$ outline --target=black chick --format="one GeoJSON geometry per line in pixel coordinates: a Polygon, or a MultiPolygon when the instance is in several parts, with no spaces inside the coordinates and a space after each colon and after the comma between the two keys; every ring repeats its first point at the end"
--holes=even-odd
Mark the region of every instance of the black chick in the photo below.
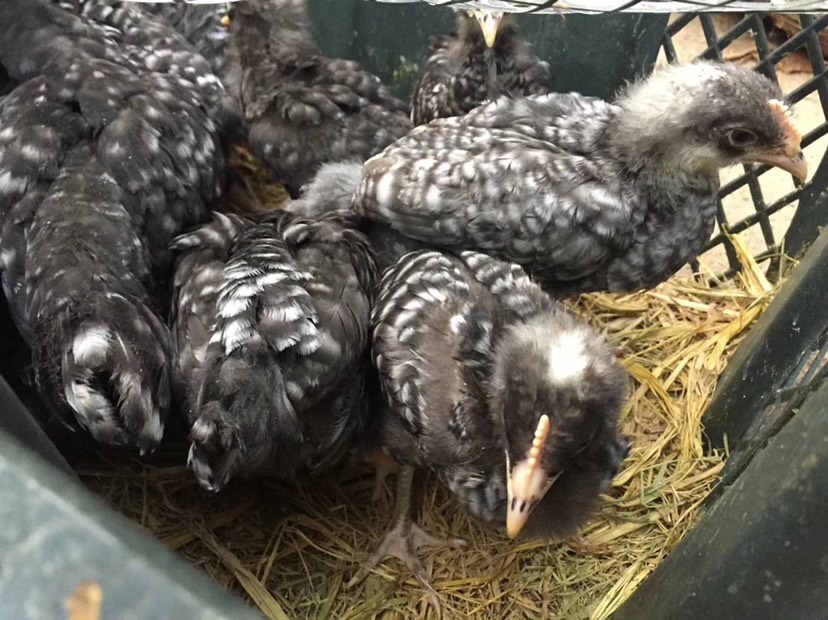
{"type": "Polygon", "coordinates": [[[474,517],[505,523],[510,537],[515,537],[524,527],[532,535],[557,538],[573,533],[594,510],[599,494],[607,488],[628,450],[627,440],[618,436],[617,422],[626,391],[626,374],[608,345],[592,328],[575,318],[533,283],[520,267],[478,253],[464,252],[456,256],[432,251],[411,252],[384,274],[372,318],[372,359],[377,369],[386,407],[375,414],[383,449],[400,465],[394,526],[367,564],[373,566],[389,553],[403,559],[423,585],[429,585],[425,572],[413,551],[419,546],[440,544],[412,523],[409,510],[411,480],[415,468],[430,468],[474,517]]]}
{"type": "Polygon", "coordinates": [[[18,85],[0,104],[0,265],[3,287],[17,325],[32,347],[34,374],[39,390],[62,421],[85,428],[97,441],[151,450],[161,438],[170,398],[170,334],[155,312],[166,304],[165,292],[171,264],[168,246],[173,236],[207,217],[207,202],[219,195],[224,164],[219,137],[223,112],[231,101],[205,62],[178,34],[140,13],[116,3],[72,2],[74,14],[41,0],[7,0],[0,4],[0,63],[18,85]]]}
{"type": "Polygon", "coordinates": [[[408,107],[389,93],[378,77],[362,69],[357,62],[322,56],[312,38],[305,0],[248,0],[234,5],[230,25],[233,63],[240,68],[239,95],[249,133],[249,140],[252,151],[294,197],[324,162],[354,159],[364,161],[409,131],[408,107]]]}
{"type": "Polygon", "coordinates": [[[178,360],[179,388],[192,429],[189,464],[201,486],[217,492],[235,475],[271,474],[287,477],[312,471],[332,463],[361,428],[366,414],[364,397],[370,312],[377,276],[367,239],[352,228],[353,214],[331,213],[315,221],[278,211],[257,222],[230,215],[216,214],[213,222],[175,240],[173,248],[180,252],[175,277],[173,331],[178,360]]]}
{"type": "Polygon", "coordinates": [[[226,88],[232,88],[235,72],[231,70],[229,61],[230,39],[228,15],[232,5],[220,0],[213,0],[206,2],[193,3],[182,0],[159,2],[140,2],[139,6],[145,11],[158,17],[185,37],[211,65],[215,74],[221,78],[226,88]]]}
{"type": "Polygon", "coordinates": [[[659,284],[696,256],[711,235],[715,221],[720,168],[742,162],[762,162],[775,165],[804,180],[807,172],[798,134],[778,86],[756,72],[733,65],[703,62],[665,67],[624,92],[614,104],[576,94],[555,94],[524,98],[501,98],[460,117],[438,120],[416,129],[365,164],[354,202],[358,212],[409,237],[442,248],[479,250],[521,264],[549,291],[559,296],[592,290],[630,291],[659,284]]]}
{"type": "Polygon", "coordinates": [[[485,10],[457,10],[456,15],[456,32],[451,36],[438,36],[431,39],[428,59],[412,95],[411,114],[415,125],[425,124],[437,118],[463,115],[484,102],[504,94],[514,96],[545,94],[551,91],[553,81],[549,66],[536,55],[531,45],[518,36],[514,15],[485,10]]]}

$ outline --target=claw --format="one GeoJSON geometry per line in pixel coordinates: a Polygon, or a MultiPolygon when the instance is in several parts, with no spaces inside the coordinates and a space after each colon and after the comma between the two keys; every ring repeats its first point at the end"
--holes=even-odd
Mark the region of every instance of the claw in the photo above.
{"type": "Polygon", "coordinates": [[[597,544],[591,543],[578,534],[565,541],[565,544],[576,553],[587,556],[606,556],[612,554],[613,548],[608,544],[597,544]]]}
{"type": "Polygon", "coordinates": [[[462,539],[450,538],[446,539],[433,536],[409,519],[398,523],[387,533],[378,547],[365,562],[364,565],[348,583],[347,587],[352,588],[366,578],[371,569],[375,568],[386,557],[394,557],[402,561],[412,573],[419,584],[426,592],[426,598],[439,617],[441,612],[438,594],[431,584],[430,580],[424,567],[416,552],[420,547],[435,548],[443,547],[458,548],[466,545],[466,541],[462,539]]]}
{"type": "Polygon", "coordinates": [[[417,524],[413,522],[409,515],[411,486],[413,478],[413,469],[409,467],[402,467],[399,472],[398,481],[396,513],[395,525],[385,536],[379,546],[368,558],[352,579],[345,586],[351,588],[363,581],[370,571],[388,556],[396,557],[405,563],[417,581],[426,591],[426,599],[440,618],[441,610],[438,595],[431,584],[426,571],[416,552],[420,547],[436,548],[440,547],[459,548],[465,545],[466,541],[462,539],[436,537],[426,532],[417,524]]]}

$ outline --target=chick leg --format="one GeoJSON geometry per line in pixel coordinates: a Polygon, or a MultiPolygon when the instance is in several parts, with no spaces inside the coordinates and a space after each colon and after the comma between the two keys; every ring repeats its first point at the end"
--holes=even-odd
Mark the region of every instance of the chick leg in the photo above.
{"type": "Polygon", "coordinates": [[[380,448],[373,448],[363,456],[363,460],[375,469],[374,481],[372,495],[372,502],[377,503],[381,496],[386,478],[391,474],[399,470],[397,463],[380,448]]]}
{"type": "Polygon", "coordinates": [[[466,544],[463,539],[444,539],[432,536],[423,530],[410,517],[411,491],[414,473],[413,467],[400,467],[397,483],[397,494],[395,507],[394,524],[374,553],[368,558],[364,566],[347,585],[351,587],[365,578],[369,570],[386,557],[393,556],[403,561],[423,588],[429,591],[428,600],[439,616],[440,608],[439,601],[426,572],[415,551],[421,547],[436,547],[447,546],[457,548],[466,544]]]}

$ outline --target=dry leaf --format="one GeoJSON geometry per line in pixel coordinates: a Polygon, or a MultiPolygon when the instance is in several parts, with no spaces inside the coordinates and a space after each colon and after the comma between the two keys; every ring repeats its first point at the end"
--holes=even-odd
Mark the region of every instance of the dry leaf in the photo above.
{"type": "Polygon", "coordinates": [[[64,606],[69,615],[67,620],[100,620],[100,611],[103,598],[103,593],[99,583],[88,581],[80,584],[71,597],[67,599],[64,606]]]}

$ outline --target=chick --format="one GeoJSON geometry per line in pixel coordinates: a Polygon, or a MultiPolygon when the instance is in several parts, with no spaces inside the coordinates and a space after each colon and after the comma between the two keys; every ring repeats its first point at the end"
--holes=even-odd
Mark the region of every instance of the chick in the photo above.
{"type": "Polygon", "coordinates": [[[249,140],[252,151],[294,197],[323,163],[357,158],[363,161],[408,132],[411,127],[407,106],[388,92],[378,77],[365,71],[354,61],[328,58],[321,55],[312,38],[305,0],[248,0],[234,5],[230,22],[232,62],[240,68],[239,95],[249,133],[249,140]]]}
{"type": "Polygon", "coordinates": [[[211,65],[216,75],[220,77],[227,88],[232,86],[231,78],[233,74],[229,66],[230,36],[227,15],[232,5],[220,0],[213,0],[194,3],[178,0],[171,2],[140,2],[141,8],[147,12],[159,17],[168,25],[184,36],[211,65]]]}
{"type": "Polygon", "coordinates": [[[808,172],[800,147],[801,140],[779,88],[761,74],[735,65],[701,61],[689,64],[668,66],[629,88],[613,103],[572,93],[498,100],[477,108],[465,116],[438,120],[418,128],[365,163],[355,202],[356,211],[411,238],[438,247],[477,250],[520,264],[550,292],[562,296],[593,290],[629,291],[656,286],[698,255],[714,229],[720,168],[743,162],[761,162],[779,167],[804,180],[808,172]]]}
{"type": "Polygon", "coordinates": [[[6,0],[0,6],[0,64],[17,87],[0,102],[0,261],[3,287],[17,326],[30,345],[37,388],[57,417],[72,428],[84,428],[96,441],[151,450],[160,442],[170,401],[170,335],[158,313],[164,310],[171,259],[168,246],[172,237],[207,217],[207,203],[220,195],[224,164],[219,135],[231,100],[204,60],[175,32],[128,5],[97,0],[73,0],[66,10],[44,0],[6,0]]]}
{"type": "Polygon", "coordinates": [[[430,468],[469,512],[476,518],[504,523],[511,538],[523,531],[551,539],[571,534],[588,518],[628,452],[627,439],[618,436],[617,423],[626,392],[626,375],[609,346],[595,331],[572,315],[535,285],[520,267],[478,253],[464,252],[456,256],[433,251],[409,253],[384,274],[372,318],[372,353],[386,407],[377,412],[370,425],[378,429],[382,449],[400,465],[394,526],[366,564],[374,567],[387,553],[402,559],[425,587],[430,588],[425,570],[414,552],[418,546],[445,544],[456,546],[460,541],[442,541],[422,532],[410,517],[411,482],[415,468],[430,468]]]}
{"type": "Polygon", "coordinates": [[[178,238],[172,246],[180,255],[177,262],[172,323],[178,363],[177,390],[191,425],[189,464],[202,487],[217,492],[235,475],[274,474],[285,478],[315,470],[334,462],[363,424],[366,412],[364,398],[370,309],[375,293],[376,271],[366,238],[354,230],[348,213],[331,213],[315,221],[278,211],[257,221],[217,213],[213,222],[178,238]]]}
{"type": "Polygon", "coordinates": [[[550,92],[553,80],[548,64],[537,57],[531,45],[518,36],[514,15],[485,10],[457,10],[456,15],[456,32],[451,36],[432,37],[428,58],[411,98],[411,112],[414,125],[421,125],[437,118],[463,115],[484,102],[502,95],[517,96],[543,94],[550,92]]]}
{"type": "MultiPolygon", "coordinates": [[[[345,162],[333,162],[322,165],[312,179],[302,187],[298,198],[287,202],[283,208],[288,211],[306,217],[317,217],[322,214],[337,210],[353,211],[353,195],[361,179],[362,171],[362,163],[354,160],[345,162]]],[[[381,272],[394,264],[400,256],[412,251],[428,248],[428,244],[407,237],[381,223],[359,218],[359,228],[370,241],[378,271],[381,272]]]]}

